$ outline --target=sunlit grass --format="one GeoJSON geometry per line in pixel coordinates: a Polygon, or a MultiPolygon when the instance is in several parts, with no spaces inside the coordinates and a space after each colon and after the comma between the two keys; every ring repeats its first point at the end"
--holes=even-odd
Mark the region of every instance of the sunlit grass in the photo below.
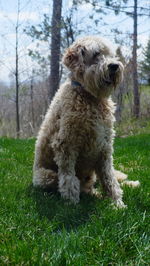
{"type": "Polygon", "coordinates": [[[32,186],[32,171],[34,144],[34,139],[26,140],[0,139],[0,160],[1,200],[0,204],[1,208],[1,234],[0,238],[1,246],[1,265],[73,265],[77,266],[84,265],[149,265],[150,257],[150,237],[149,239],[150,229],[149,216],[150,208],[150,135],[146,134],[125,138],[118,138],[115,143],[114,163],[116,168],[124,171],[129,175],[129,179],[135,180],[138,179],[141,183],[141,187],[134,189],[124,187],[124,201],[129,207],[124,210],[113,210],[111,206],[111,201],[107,199],[103,200],[88,196],[83,195],[79,204],[75,206],[68,204],[60,198],[59,194],[55,195],[36,190],[32,186]]]}

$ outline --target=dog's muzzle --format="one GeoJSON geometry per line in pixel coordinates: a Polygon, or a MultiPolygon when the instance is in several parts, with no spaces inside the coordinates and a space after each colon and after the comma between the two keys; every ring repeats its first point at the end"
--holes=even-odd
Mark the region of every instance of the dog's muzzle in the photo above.
{"type": "Polygon", "coordinates": [[[109,64],[108,65],[108,71],[109,79],[108,81],[111,85],[111,83],[115,84],[117,81],[119,75],[120,77],[121,72],[120,74],[120,65],[116,63],[111,63],[109,64]]]}

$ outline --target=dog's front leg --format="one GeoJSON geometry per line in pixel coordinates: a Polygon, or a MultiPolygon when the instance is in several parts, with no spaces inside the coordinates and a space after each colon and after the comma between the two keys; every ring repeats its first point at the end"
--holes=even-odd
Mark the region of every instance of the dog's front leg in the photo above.
{"type": "Polygon", "coordinates": [[[59,156],[58,169],[58,180],[59,178],[58,188],[60,193],[63,198],[68,199],[75,204],[79,202],[80,190],[80,182],[78,178],[76,177],[75,173],[75,169],[76,157],[73,153],[68,156],[66,154],[68,153],[64,153],[61,157],[61,155],[59,156]]]}
{"type": "Polygon", "coordinates": [[[97,177],[100,181],[101,182],[105,192],[106,192],[106,194],[114,200],[115,204],[118,208],[123,208],[127,206],[123,204],[122,198],[123,192],[120,186],[120,185],[115,177],[113,163],[113,159],[111,149],[107,149],[102,152],[101,152],[99,160],[97,164],[96,171],[97,177]]]}

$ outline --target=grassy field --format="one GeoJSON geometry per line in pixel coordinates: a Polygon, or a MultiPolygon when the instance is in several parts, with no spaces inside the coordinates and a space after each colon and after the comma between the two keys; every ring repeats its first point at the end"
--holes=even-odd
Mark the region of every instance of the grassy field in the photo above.
{"type": "Polygon", "coordinates": [[[124,188],[124,201],[129,207],[123,210],[113,210],[111,206],[111,201],[107,199],[103,200],[99,200],[93,197],[83,195],[80,204],[75,206],[69,205],[60,198],[59,194],[53,195],[32,188],[32,172],[34,141],[33,139],[26,140],[0,139],[0,177],[1,183],[0,190],[1,200],[0,205],[1,210],[0,217],[1,221],[0,250],[1,260],[0,265],[69,265],[73,266],[115,265],[150,265],[150,221],[149,217],[150,211],[150,135],[148,134],[115,139],[115,147],[114,162],[116,168],[128,173],[130,179],[134,180],[139,179],[141,183],[141,187],[135,189],[127,187],[124,188]]]}

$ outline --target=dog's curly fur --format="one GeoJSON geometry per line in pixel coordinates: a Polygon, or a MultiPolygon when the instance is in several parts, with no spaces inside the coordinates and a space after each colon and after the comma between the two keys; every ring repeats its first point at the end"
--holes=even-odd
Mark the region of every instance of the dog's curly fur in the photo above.
{"type": "MultiPolygon", "coordinates": [[[[94,193],[93,187],[96,179],[101,182],[105,192],[113,199],[118,207],[123,207],[125,206],[122,200],[123,193],[115,175],[115,171],[113,165],[113,144],[114,132],[113,125],[115,120],[114,115],[115,108],[110,96],[111,92],[121,82],[123,74],[123,65],[115,56],[111,48],[106,41],[98,37],[92,36],[88,36],[78,40],[69,47],[65,53],[63,59],[63,63],[67,66],[71,73],[67,81],[58,90],[50,106],[43,122],[37,138],[35,152],[34,171],[33,182],[34,186],[39,186],[45,189],[59,190],[62,197],[70,200],[75,203],[79,202],[80,192],[94,193]]],[[[121,179],[126,178],[123,174],[121,179]]]]}

